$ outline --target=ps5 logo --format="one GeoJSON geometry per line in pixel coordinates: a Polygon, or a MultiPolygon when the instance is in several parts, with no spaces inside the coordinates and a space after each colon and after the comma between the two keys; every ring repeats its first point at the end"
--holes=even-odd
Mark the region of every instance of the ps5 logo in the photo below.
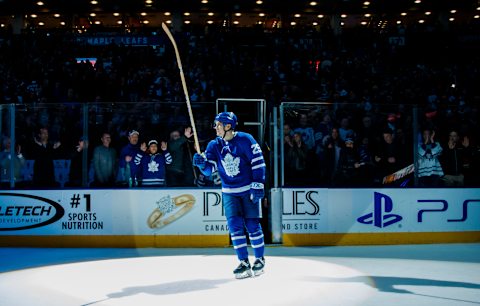
{"type": "Polygon", "coordinates": [[[363,224],[372,224],[375,226],[380,228],[389,226],[402,220],[403,219],[400,215],[394,214],[390,214],[393,208],[393,203],[391,198],[387,195],[376,192],[374,192],[374,211],[358,218],[357,221],[363,224]]]}

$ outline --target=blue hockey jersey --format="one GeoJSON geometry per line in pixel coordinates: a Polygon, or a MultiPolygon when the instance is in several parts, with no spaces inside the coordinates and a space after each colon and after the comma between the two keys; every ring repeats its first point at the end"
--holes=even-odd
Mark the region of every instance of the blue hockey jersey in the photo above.
{"type": "Polygon", "coordinates": [[[235,132],[234,136],[231,140],[227,141],[220,137],[218,137],[208,143],[205,153],[207,161],[207,166],[204,171],[206,175],[218,171],[222,182],[222,192],[232,194],[243,194],[248,193],[252,182],[265,183],[266,166],[260,146],[250,134],[243,132],[235,132]]]}
{"type": "Polygon", "coordinates": [[[139,176],[138,180],[140,181],[142,186],[161,186],[165,185],[166,165],[171,164],[172,162],[172,157],[168,151],[163,151],[165,152],[160,152],[153,155],[142,153],[144,154],[138,153],[136,156],[134,162],[139,168],[138,174],[139,176]]]}

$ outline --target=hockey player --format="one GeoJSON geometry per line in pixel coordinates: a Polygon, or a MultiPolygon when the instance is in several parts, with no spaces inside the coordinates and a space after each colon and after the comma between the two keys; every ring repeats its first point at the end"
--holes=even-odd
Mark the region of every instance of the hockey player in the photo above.
{"type": "Polygon", "coordinates": [[[160,187],[165,186],[166,165],[171,164],[172,162],[172,158],[170,154],[167,150],[167,146],[166,142],[161,142],[161,148],[162,152],[158,152],[158,141],[154,140],[150,140],[148,143],[148,154],[144,153],[137,153],[134,162],[140,169],[139,173],[141,186],[146,187],[160,187]]]}
{"type": "Polygon", "coordinates": [[[233,246],[240,261],[239,265],[233,272],[237,279],[249,277],[253,274],[257,276],[263,273],[265,264],[264,251],[264,237],[260,222],[261,214],[261,202],[264,196],[265,171],[266,167],[260,146],[249,133],[235,131],[237,116],[231,112],[222,112],[215,117],[214,126],[217,137],[208,144],[204,154],[195,154],[193,158],[193,164],[199,168],[204,175],[208,176],[218,170],[222,184],[222,199],[233,246]],[[256,258],[252,268],[249,262],[245,227],[246,229],[256,258]]]}

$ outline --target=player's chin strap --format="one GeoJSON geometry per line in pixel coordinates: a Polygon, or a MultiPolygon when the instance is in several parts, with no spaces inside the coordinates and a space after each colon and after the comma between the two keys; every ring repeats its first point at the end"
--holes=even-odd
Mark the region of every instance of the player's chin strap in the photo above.
{"type": "Polygon", "coordinates": [[[223,127],[224,132],[224,136],[223,134],[222,138],[225,142],[225,137],[227,132],[233,130],[232,134],[233,133],[235,133],[233,129],[231,127],[229,130],[225,130],[225,124],[223,127]]]}

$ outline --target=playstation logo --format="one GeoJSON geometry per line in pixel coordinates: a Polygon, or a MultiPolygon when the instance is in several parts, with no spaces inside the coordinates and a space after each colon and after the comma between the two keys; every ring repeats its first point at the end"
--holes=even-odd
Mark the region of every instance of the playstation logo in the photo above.
{"type": "Polygon", "coordinates": [[[392,210],[393,207],[392,200],[389,196],[374,191],[374,209],[373,213],[369,213],[358,218],[357,221],[363,224],[372,224],[375,226],[380,228],[389,226],[402,220],[402,216],[395,214],[389,214],[392,210]]]}

